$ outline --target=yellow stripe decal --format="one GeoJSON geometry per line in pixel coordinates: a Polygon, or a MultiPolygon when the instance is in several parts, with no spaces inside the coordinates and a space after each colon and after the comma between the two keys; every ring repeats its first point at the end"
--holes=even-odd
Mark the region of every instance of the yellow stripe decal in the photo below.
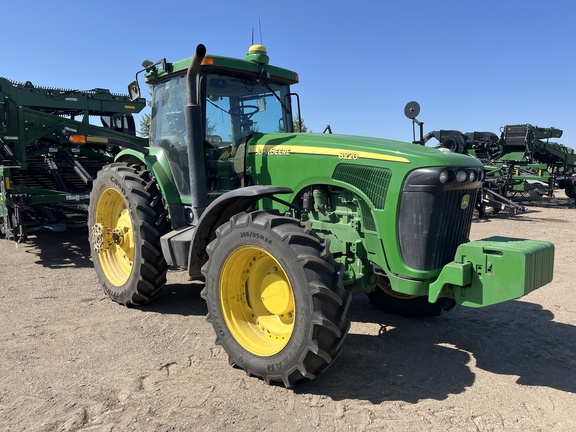
{"type": "Polygon", "coordinates": [[[409,159],[403,157],[362,151],[347,150],[331,148],[300,146],[292,147],[288,145],[251,145],[249,148],[249,153],[253,153],[258,155],[277,156],[288,156],[292,154],[322,155],[327,156],[334,156],[344,160],[370,159],[387,161],[405,163],[410,163],[409,159]]]}

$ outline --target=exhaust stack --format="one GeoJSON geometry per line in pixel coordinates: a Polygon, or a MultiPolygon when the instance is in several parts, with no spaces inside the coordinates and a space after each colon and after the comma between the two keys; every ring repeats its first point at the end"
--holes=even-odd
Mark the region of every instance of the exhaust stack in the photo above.
{"type": "Polygon", "coordinates": [[[199,103],[197,80],[197,74],[206,53],[206,47],[200,43],[196,48],[187,72],[187,104],[185,108],[186,130],[186,135],[188,150],[189,178],[194,221],[196,224],[205,209],[207,204],[207,193],[204,154],[204,142],[201,107],[199,103]]]}

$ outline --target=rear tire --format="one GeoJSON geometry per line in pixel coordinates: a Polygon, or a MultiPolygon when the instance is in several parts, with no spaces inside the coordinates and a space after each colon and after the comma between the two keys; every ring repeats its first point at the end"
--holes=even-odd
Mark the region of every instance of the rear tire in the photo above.
{"type": "Polygon", "coordinates": [[[161,252],[160,237],[168,231],[169,225],[159,189],[148,171],[141,171],[134,167],[121,163],[113,163],[102,168],[93,184],[90,200],[88,221],[92,260],[99,280],[105,293],[113,300],[124,305],[138,305],[146,303],[155,298],[166,281],[167,264],[161,252]]]}
{"type": "Polygon", "coordinates": [[[228,354],[230,363],[244,369],[248,375],[260,377],[268,383],[281,382],[288,388],[304,378],[313,379],[333,362],[339,353],[350,324],[346,317],[350,296],[342,287],[336,265],[328,251],[327,242],[322,242],[307,225],[297,220],[263,211],[237,214],[216,230],[216,238],[207,248],[209,259],[201,270],[207,282],[201,296],[207,301],[208,311],[207,319],[213,326],[217,336],[216,341],[228,354]]]}

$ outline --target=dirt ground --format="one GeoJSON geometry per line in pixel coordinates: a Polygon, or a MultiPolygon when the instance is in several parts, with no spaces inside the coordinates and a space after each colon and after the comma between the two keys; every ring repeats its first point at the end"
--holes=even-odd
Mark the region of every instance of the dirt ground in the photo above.
{"type": "Polygon", "coordinates": [[[372,308],[363,294],[355,294],[349,315],[353,322],[341,356],[322,376],[291,389],[268,385],[229,366],[226,353],[214,344],[213,328],[205,321],[206,307],[199,295],[201,285],[189,283],[185,272],[171,272],[162,297],[144,308],[124,308],[107,299],[98,284],[90,261],[85,232],[70,231],[62,234],[39,234],[16,247],[13,242],[0,238],[0,431],[273,431],[300,430],[337,431],[576,431],[576,296],[573,285],[576,278],[576,211],[566,198],[531,200],[528,212],[515,216],[503,214],[487,220],[474,220],[471,239],[500,235],[548,240],[556,243],[555,281],[521,299],[482,309],[458,308],[438,318],[417,320],[385,315],[372,308]]]}

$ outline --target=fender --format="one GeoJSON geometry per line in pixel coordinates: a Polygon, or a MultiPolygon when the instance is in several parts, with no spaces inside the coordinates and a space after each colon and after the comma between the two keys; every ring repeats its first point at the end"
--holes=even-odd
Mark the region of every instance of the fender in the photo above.
{"type": "Polygon", "coordinates": [[[215,231],[218,227],[228,221],[234,215],[246,211],[261,199],[271,197],[276,194],[284,194],[293,193],[293,190],[287,187],[254,185],[238,189],[225,193],[210,204],[203,213],[194,232],[189,253],[188,266],[188,270],[190,277],[195,278],[201,277],[200,269],[208,258],[206,251],[206,245],[216,237],[215,231]]]}
{"type": "Polygon", "coordinates": [[[131,149],[124,149],[116,156],[115,161],[144,166],[151,171],[154,178],[155,178],[167,205],[182,204],[182,199],[176,187],[168,159],[163,148],[159,147],[148,147],[149,154],[145,154],[131,149]]]}

